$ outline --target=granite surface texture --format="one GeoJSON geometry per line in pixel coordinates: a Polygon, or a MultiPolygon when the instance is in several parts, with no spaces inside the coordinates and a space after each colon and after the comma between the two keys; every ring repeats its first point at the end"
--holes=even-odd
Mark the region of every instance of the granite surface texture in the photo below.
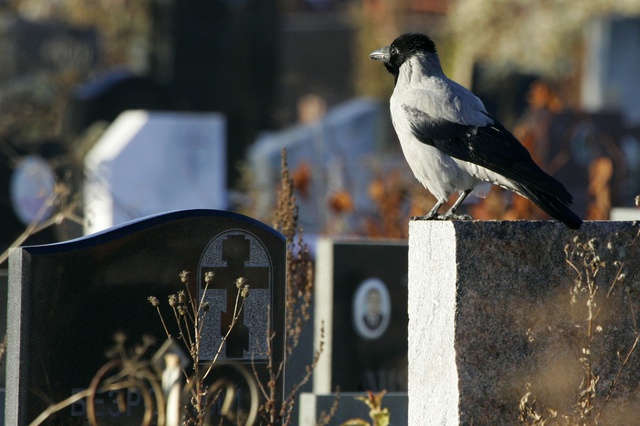
{"type": "Polygon", "coordinates": [[[411,221],[409,242],[409,424],[468,425],[518,424],[521,403],[526,394],[526,405],[547,418],[554,409],[558,417],[587,415],[607,424],[628,424],[640,407],[640,349],[631,351],[639,333],[640,289],[640,224],[635,222],[586,222],[578,232],[552,221],[411,221]],[[595,392],[588,391],[588,381],[595,384],[595,392]]]}

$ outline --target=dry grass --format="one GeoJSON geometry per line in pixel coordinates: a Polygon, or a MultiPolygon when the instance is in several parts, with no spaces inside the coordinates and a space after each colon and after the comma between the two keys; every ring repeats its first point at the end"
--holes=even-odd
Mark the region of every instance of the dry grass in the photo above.
{"type": "MultiPolygon", "coordinates": [[[[296,201],[293,180],[289,172],[285,150],[282,149],[281,184],[278,194],[277,205],[273,227],[285,236],[287,248],[286,253],[286,311],[285,332],[286,358],[280,365],[274,365],[271,346],[274,336],[272,330],[268,331],[268,383],[258,383],[265,401],[260,407],[260,413],[263,423],[269,425],[290,425],[293,421],[292,414],[297,395],[301,387],[309,381],[323,350],[324,335],[321,336],[320,345],[306,369],[306,373],[286,393],[284,400],[280,401],[276,392],[276,384],[282,377],[287,359],[291,356],[298,344],[303,328],[309,319],[314,278],[313,269],[313,261],[308,247],[302,238],[302,230],[298,225],[298,208],[296,201]]],[[[254,375],[258,380],[258,373],[254,370],[254,375]]]]}
{"type": "Polygon", "coordinates": [[[534,426],[547,425],[570,425],[591,426],[607,424],[634,424],[637,420],[637,411],[640,407],[639,396],[632,383],[638,360],[637,347],[640,340],[638,284],[629,274],[629,261],[634,261],[640,254],[638,243],[640,232],[630,241],[620,241],[615,234],[605,243],[596,239],[581,240],[578,236],[565,246],[565,258],[574,276],[567,303],[571,315],[566,324],[547,324],[549,333],[555,333],[555,340],[567,340],[562,353],[555,355],[552,364],[558,367],[556,373],[547,374],[543,371],[529,384],[519,406],[521,423],[534,426]],[[568,400],[564,401],[557,395],[569,395],[568,400]],[[630,260],[620,260],[616,258],[621,255],[630,260]],[[554,382],[560,383],[561,390],[554,382]]]}
{"type": "MultiPolygon", "coordinates": [[[[216,381],[213,385],[208,384],[208,378],[214,367],[227,340],[240,316],[246,299],[249,294],[249,286],[245,284],[244,278],[237,278],[236,283],[237,291],[231,323],[214,354],[213,359],[205,363],[200,362],[200,356],[205,339],[203,332],[209,309],[209,303],[205,301],[206,292],[213,283],[214,275],[211,271],[204,274],[205,287],[199,299],[191,293],[190,275],[188,271],[182,271],[179,276],[185,288],[168,297],[168,303],[179,332],[178,336],[173,336],[169,330],[160,308],[160,302],[155,296],[151,296],[147,299],[157,311],[168,340],[175,339],[183,344],[192,361],[190,373],[183,369],[183,373],[186,383],[183,393],[187,392],[190,396],[184,415],[183,425],[188,426],[194,425],[203,426],[207,424],[214,404],[217,400],[222,382],[216,381]]],[[[236,414],[226,410],[221,414],[230,417],[236,414]]]]}

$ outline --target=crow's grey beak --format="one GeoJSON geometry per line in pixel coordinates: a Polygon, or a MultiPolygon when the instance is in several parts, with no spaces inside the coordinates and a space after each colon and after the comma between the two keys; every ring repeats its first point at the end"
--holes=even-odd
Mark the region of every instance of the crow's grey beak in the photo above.
{"type": "Polygon", "coordinates": [[[369,55],[370,59],[371,59],[384,62],[388,62],[390,58],[390,55],[389,50],[390,50],[389,46],[385,46],[373,52],[369,55]]]}

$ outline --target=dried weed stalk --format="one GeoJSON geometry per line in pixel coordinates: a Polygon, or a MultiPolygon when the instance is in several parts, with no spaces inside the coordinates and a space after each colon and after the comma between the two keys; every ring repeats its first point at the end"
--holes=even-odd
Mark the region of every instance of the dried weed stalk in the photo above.
{"type": "MultiPolygon", "coordinates": [[[[232,321],[221,341],[212,360],[207,363],[200,363],[200,355],[203,343],[203,331],[209,308],[209,303],[205,301],[206,293],[214,279],[214,272],[205,272],[204,277],[205,287],[199,300],[191,291],[190,272],[182,271],[179,276],[185,288],[168,297],[168,303],[171,308],[174,319],[179,331],[176,339],[181,341],[192,359],[192,374],[183,369],[183,374],[186,381],[186,387],[190,392],[189,404],[185,412],[184,425],[207,425],[207,418],[218,395],[210,389],[207,380],[226,342],[242,311],[249,289],[244,278],[237,278],[236,283],[237,292],[234,307],[232,321]]],[[[162,313],[159,300],[155,296],[151,296],[147,299],[157,311],[168,339],[174,338],[168,328],[162,313]]]]}
{"type": "Polygon", "coordinates": [[[293,181],[289,173],[285,149],[283,149],[281,167],[281,186],[278,196],[274,227],[285,236],[287,245],[286,256],[286,355],[290,356],[297,344],[303,327],[310,318],[309,312],[313,290],[314,275],[313,270],[313,261],[308,246],[303,239],[302,227],[298,227],[298,208],[295,197],[293,181]]]}
{"type": "Polygon", "coordinates": [[[46,199],[36,214],[35,218],[13,242],[9,247],[0,254],[0,264],[2,264],[8,259],[10,249],[21,246],[29,237],[55,225],[59,225],[65,221],[70,221],[78,224],[82,224],[83,220],[77,213],[81,205],[78,195],[73,193],[70,182],[63,182],[55,185],[53,193],[46,199]],[[56,212],[46,219],[45,214],[52,209],[56,212]]]}
{"type": "Polygon", "coordinates": [[[277,207],[275,215],[274,228],[282,233],[286,239],[286,299],[285,338],[286,352],[285,361],[279,365],[273,365],[271,347],[275,335],[269,325],[267,338],[268,350],[268,368],[269,379],[268,383],[260,383],[257,372],[254,365],[254,374],[259,383],[260,390],[265,400],[260,409],[260,414],[264,422],[269,425],[279,424],[284,425],[292,424],[292,414],[297,394],[301,386],[308,382],[317,364],[323,350],[324,330],[321,331],[320,345],[310,363],[306,368],[306,373],[290,390],[286,395],[283,401],[279,403],[276,393],[276,383],[281,377],[285,367],[286,359],[291,356],[298,344],[301,333],[310,316],[309,312],[313,290],[313,261],[308,247],[302,237],[302,230],[298,226],[298,208],[295,197],[293,181],[289,172],[286,156],[286,150],[282,149],[281,187],[278,194],[277,207]]]}
{"type": "MultiPolygon", "coordinates": [[[[616,388],[636,349],[640,340],[640,330],[637,326],[638,315],[637,308],[638,303],[636,290],[628,279],[627,262],[614,259],[614,241],[618,235],[614,235],[603,247],[600,241],[594,238],[584,241],[576,236],[564,249],[566,262],[575,274],[573,284],[570,290],[570,303],[579,355],[577,359],[582,371],[582,376],[577,390],[575,403],[572,410],[561,414],[542,403],[528,385],[526,394],[522,398],[519,406],[521,423],[532,425],[559,424],[589,426],[600,424],[602,416],[608,404],[612,401],[616,388]],[[599,353],[605,345],[606,333],[619,332],[615,327],[607,327],[605,317],[620,317],[620,315],[630,315],[633,329],[629,331],[633,339],[628,346],[627,351],[618,351],[617,356],[618,364],[613,377],[600,377],[605,367],[598,365],[616,356],[612,354],[599,353]],[[628,314],[618,311],[625,304],[629,310],[628,314]],[[599,387],[599,383],[609,383],[605,391],[599,387]]],[[[638,254],[637,240],[640,235],[640,230],[633,239],[619,251],[632,259],[638,254]]]]}

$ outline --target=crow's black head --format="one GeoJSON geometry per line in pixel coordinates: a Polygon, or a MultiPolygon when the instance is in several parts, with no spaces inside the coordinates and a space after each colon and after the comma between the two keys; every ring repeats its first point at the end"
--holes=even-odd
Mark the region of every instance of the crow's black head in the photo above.
{"type": "Polygon", "coordinates": [[[436,53],[436,47],[434,42],[426,35],[418,33],[405,33],[396,38],[391,44],[390,49],[400,55],[410,56],[416,53],[436,53]]]}
{"type": "Polygon", "coordinates": [[[390,46],[386,46],[371,53],[370,58],[376,60],[382,61],[389,72],[397,79],[400,67],[406,60],[416,54],[437,54],[435,43],[426,35],[418,33],[405,33],[396,38],[390,46]]]}

